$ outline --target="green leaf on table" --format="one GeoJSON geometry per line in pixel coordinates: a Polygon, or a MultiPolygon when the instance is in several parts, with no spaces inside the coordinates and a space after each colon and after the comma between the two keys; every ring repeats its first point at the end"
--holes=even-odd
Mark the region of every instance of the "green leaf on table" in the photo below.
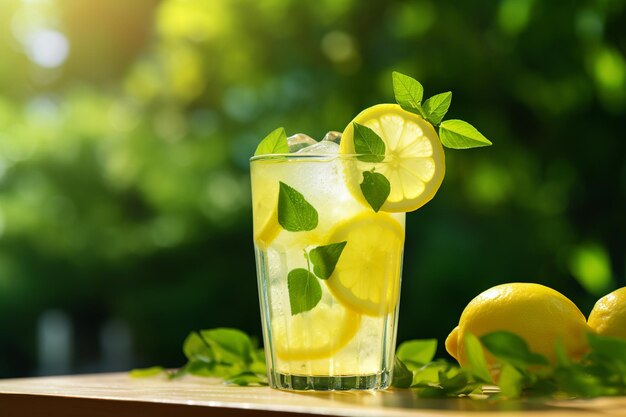
{"type": "Polygon", "coordinates": [[[216,361],[220,363],[236,365],[237,364],[250,364],[252,361],[252,355],[253,345],[249,336],[245,333],[237,329],[229,328],[217,328],[213,329],[200,331],[200,334],[203,339],[211,348],[216,361]]]}
{"type": "Polygon", "coordinates": [[[290,271],[287,278],[288,290],[291,310],[291,314],[294,315],[310,310],[316,306],[321,299],[322,293],[321,287],[316,277],[304,268],[299,268],[290,271]]]}
{"type": "Polygon", "coordinates": [[[460,371],[450,376],[445,372],[439,371],[439,381],[440,385],[445,392],[450,393],[454,393],[465,388],[468,384],[468,380],[466,372],[460,371]]]}
{"type": "Polygon", "coordinates": [[[363,181],[360,185],[362,193],[366,200],[374,211],[377,213],[385,202],[391,191],[390,183],[386,177],[382,174],[374,172],[365,171],[363,174],[363,181]]]}
{"type": "Polygon", "coordinates": [[[334,243],[316,247],[309,252],[309,259],[313,265],[313,271],[320,279],[327,279],[331,276],[342,253],[348,241],[342,241],[344,242],[334,243]]]}
{"type": "Polygon", "coordinates": [[[289,153],[289,148],[286,134],[285,129],[281,127],[276,129],[270,133],[260,142],[255,151],[254,155],[275,154],[284,154],[289,153]]]}
{"type": "Polygon", "coordinates": [[[281,181],[279,185],[278,212],[278,222],[285,230],[293,232],[304,231],[309,231],[315,229],[318,223],[318,212],[304,197],[301,193],[281,181]]]}
{"type": "Polygon", "coordinates": [[[592,356],[600,358],[610,361],[617,365],[626,366],[626,340],[619,338],[599,335],[589,332],[587,336],[589,344],[592,350],[592,356]]]}
{"type": "Polygon", "coordinates": [[[482,343],[489,352],[497,358],[510,363],[515,366],[524,369],[532,365],[549,365],[548,359],[542,355],[537,353],[531,352],[529,347],[525,340],[519,336],[511,332],[505,331],[497,331],[485,335],[480,338],[482,343]]]}
{"type": "Polygon", "coordinates": [[[397,349],[396,356],[406,364],[410,368],[414,370],[432,361],[436,352],[437,346],[437,339],[423,339],[421,340],[412,340],[403,342],[397,349]]]}
{"type": "Polygon", "coordinates": [[[394,363],[393,376],[391,385],[396,388],[408,388],[411,386],[413,379],[413,372],[409,370],[403,362],[396,356],[394,363]]]}
{"type": "Polygon", "coordinates": [[[183,352],[189,361],[194,361],[211,362],[215,359],[211,348],[203,339],[198,333],[194,331],[188,335],[183,343],[183,352]]]}
{"type": "Polygon", "coordinates": [[[252,350],[252,356],[253,360],[249,367],[252,372],[259,374],[266,374],[267,372],[265,353],[264,348],[257,348],[252,350]]]}
{"type": "Polygon", "coordinates": [[[488,367],[483,348],[478,338],[471,333],[466,333],[464,341],[466,355],[469,361],[468,370],[478,381],[486,383],[494,383],[488,367]]]}
{"type": "Polygon", "coordinates": [[[464,121],[456,119],[442,121],[439,127],[439,136],[443,145],[449,148],[456,149],[465,149],[488,146],[492,145],[492,142],[486,138],[474,127],[470,124],[464,121]]]}
{"type": "Polygon", "coordinates": [[[384,160],[385,156],[386,148],[385,144],[378,134],[368,127],[355,122],[353,123],[355,152],[358,154],[357,159],[366,162],[380,162],[384,160]]]}
{"type": "Polygon", "coordinates": [[[441,372],[448,373],[452,368],[459,367],[451,364],[443,359],[438,359],[422,366],[417,369],[413,369],[410,363],[405,363],[409,369],[414,371],[414,387],[423,387],[425,386],[439,383],[439,373],[441,372]]]}
{"type": "Polygon", "coordinates": [[[226,385],[249,386],[264,386],[268,385],[267,377],[250,372],[244,372],[225,380],[224,382],[226,385]]]}
{"type": "Polygon", "coordinates": [[[165,372],[164,368],[160,366],[155,366],[151,367],[138,369],[132,369],[130,372],[130,376],[134,378],[140,378],[151,377],[159,375],[165,372]]]}
{"type": "Polygon", "coordinates": [[[424,102],[422,106],[423,111],[425,116],[425,119],[435,126],[439,125],[443,119],[449,108],[451,103],[452,93],[450,92],[444,92],[431,97],[424,102]]]}
{"type": "Polygon", "coordinates": [[[510,398],[518,398],[522,392],[523,376],[516,368],[506,362],[502,367],[499,377],[498,386],[500,389],[500,393],[503,397],[510,398]]]}
{"type": "Polygon", "coordinates": [[[423,110],[422,111],[421,101],[423,97],[423,86],[415,79],[406,75],[394,71],[392,74],[392,80],[394,93],[396,101],[403,109],[417,114],[425,118],[423,110]]]}

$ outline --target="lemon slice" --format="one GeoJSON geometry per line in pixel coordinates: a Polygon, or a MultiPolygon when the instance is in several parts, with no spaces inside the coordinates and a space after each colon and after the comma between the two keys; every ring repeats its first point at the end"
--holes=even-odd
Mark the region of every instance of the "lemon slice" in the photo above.
{"type": "Polygon", "coordinates": [[[391,189],[388,198],[380,210],[388,212],[409,212],[419,208],[432,199],[442,182],[445,171],[444,152],[440,141],[432,125],[417,115],[404,110],[397,104],[380,104],[366,109],[356,116],[343,132],[339,152],[343,154],[355,154],[353,122],[366,126],[379,135],[386,145],[385,161],[381,163],[355,163],[351,160],[346,160],[346,181],[349,189],[356,199],[367,205],[360,188],[363,177],[362,172],[374,168],[376,172],[383,174],[390,182],[391,189]]]}
{"type": "Polygon", "coordinates": [[[361,316],[337,304],[320,304],[312,310],[292,316],[279,316],[272,320],[271,327],[273,335],[273,347],[278,358],[288,361],[311,360],[329,358],[342,348],[354,337],[360,326],[361,316]]]}
{"type": "Polygon", "coordinates": [[[334,297],[345,306],[359,313],[374,316],[383,315],[395,307],[399,291],[404,233],[402,226],[387,213],[366,212],[337,225],[329,236],[328,241],[333,242],[348,241],[338,261],[334,271],[326,283],[334,297]]]}

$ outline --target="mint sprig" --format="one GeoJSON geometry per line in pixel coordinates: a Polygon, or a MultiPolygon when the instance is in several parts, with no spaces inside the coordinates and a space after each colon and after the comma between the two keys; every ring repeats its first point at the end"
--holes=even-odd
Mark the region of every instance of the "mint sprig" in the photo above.
{"type": "Polygon", "coordinates": [[[451,92],[441,93],[431,97],[422,104],[423,92],[423,86],[413,78],[397,72],[392,72],[393,87],[396,101],[403,109],[419,115],[434,126],[439,128],[439,136],[442,143],[445,147],[455,149],[466,149],[493,145],[492,143],[474,127],[470,124],[461,120],[454,120],[442,121],[450,106],[452,96],[451,92]]]}
{"type": "Polygon", "coordinates": [[[284,154],[289,153],[289,148],[286,133],[283,127],[279,127],[270,133],[260,142],[255,151],[254,155],[275,154],[284,154]]]}
{"type": "Polygon", "coordinates": [[[279,182],[278,211],[278,222],[285,230],[293,232],[304,231],[309,231],[315,229],[318,223],[318,212],[305,198],[301,193],[283,182],[279,182]]]}

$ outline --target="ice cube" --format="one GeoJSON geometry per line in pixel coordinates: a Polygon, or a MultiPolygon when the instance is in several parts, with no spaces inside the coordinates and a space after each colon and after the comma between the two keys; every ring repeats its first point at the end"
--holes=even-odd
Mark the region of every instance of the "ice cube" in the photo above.
{"type": "Polygon", "coordinates": [[[328,131],[322,140],[323,141],[329,141],[338,144],[340,144],[342,134],[341,132],[333,131],[328,131]]]}
{"type": "Polygon", "coordinates": [[[319,143],[306,134],[299,133],[292,136],[288,137],[289,152],[294,153],[300,150],[309,146],[319,143]]]}
{"type": "Polygon", "coordinates": [[[337,143],[330,141],[322,141],[302,149],[297,152],[299,154],[308,154],[329,155],[334,155],[338,153],[339,149],[339,145],[337,143]]]}

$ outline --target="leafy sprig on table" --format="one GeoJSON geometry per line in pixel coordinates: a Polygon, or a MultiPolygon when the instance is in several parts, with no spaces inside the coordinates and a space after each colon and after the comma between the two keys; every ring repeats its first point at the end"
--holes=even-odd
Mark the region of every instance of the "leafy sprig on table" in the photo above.
{"type": "MultiPolygon", "coordinates": [[[[410,389],[421,397],[455,397],[473,395],[491,398],[546,397],[559,398],[613,396],[626,394],[626,340],[588,333],[590,350],[579,360],[575,361],[566,356],[563,346],[555,346],[557,359],[555,364],[550,363],[547,358],[531,351],[523,339],[513,333],[501,331],[488,334],[480,338],[470,335],[464,340],[469,364],[464,368],[443,359],[435,359],[437,339],[413,340],[402,343],[397,350],[392,383],[392,387],[410,389]],[[497,381],[493,379],[485,355],[485,349],[499,362],[497,381]]],[[[135,377],[146,377],[164,373],[170,378],[176,378],[187,374],[205,377],[215,377],[223,379],[224,383],[242,386],[255,385],[267,385],[266,365],[263,349],[258,348],[254,340],[238,329],[219,328],[189,333],[182,347],[188,362],[178,370],[167,371],[160,367],[134,370],[130,374],[135,377]]]]}
{"type": "Polygon", "coordinates": [[[437,344],[436,340],[428,340],[405,342],[399,346],[394,369],[393,386],[400,388],[411,388],[420,396],[453,397],[474,394],[500,398],[518,398],[524,396],[553,397],[562,398],[626,395],[626,340],[588,333],[589,351],[579,360],[574,361],[567,356],[562,345],[555,346],[557,361],[554,365],[545,357],[537,353],[531,352],[526,342],[511,332],[499,331],[478,338],[470,334],[464,341],[469,364],[465,369],[446,361],[433,359],[437,344]],[[493,379],[484,354],[486,349],[499,363],[497,380],[493,379]]]}

